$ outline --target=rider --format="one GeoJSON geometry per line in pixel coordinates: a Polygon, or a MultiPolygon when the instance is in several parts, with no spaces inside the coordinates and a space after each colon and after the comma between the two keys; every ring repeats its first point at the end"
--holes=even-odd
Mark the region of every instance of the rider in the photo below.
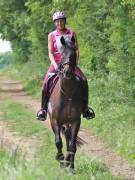
{"type": "MultiPolygon", "coordinates": [[[[46,85],[50,74],[55,73],[56,69],[57,70],[59,62],[61,61],[61,54],[60,49],[62,45],[61,46],[60,37],[63,35],[66,41],[71,40],[71,37],[74,36],[75,40],[76,51],[77,59],[77,63],[78,65],[79,55],[79,49],[77,41],[76,33],[70,29],[67,29],[66,26],[66,18],[64,12],[62,12],[58,11],[53,14],[53,19],[56,29],[56,30],[48,34],[48,48],[49,58],[51,62],[51,64],[47,73],[44,79],[42,87],[42,93],[41,108],[39,112],[37,114],[37,119],[40,120],[46,120],[47,112],[47,105],[49,98],[46,85]]],[[[83,85],[84,93],[84,100],[83,117],[90,119],[94,117],[95,115],[93,111],[90,111],[91,108],[88,107],[88,85],[87,80],[85,76],[78,66],[77,68],[76,66],[75,74],[76,74],[82,79],[84,86],[83,85]]]]}

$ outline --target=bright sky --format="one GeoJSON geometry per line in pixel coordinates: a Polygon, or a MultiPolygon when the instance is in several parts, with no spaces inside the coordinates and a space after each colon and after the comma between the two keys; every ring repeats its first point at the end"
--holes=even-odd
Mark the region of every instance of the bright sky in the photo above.
{"type": "Polygon", "coordinates": [[[4,41],[0,39],[0,52],[12,51],[11,50],[10,42],[4,40],[4,41]]]}

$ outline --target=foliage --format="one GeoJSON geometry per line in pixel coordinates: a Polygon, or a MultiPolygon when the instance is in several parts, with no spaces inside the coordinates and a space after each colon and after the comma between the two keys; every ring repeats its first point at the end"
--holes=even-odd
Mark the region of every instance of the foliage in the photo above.
{"type": "Polygon", "coordinates": [[[17,59],[19,61],[25,62],[29,60],[39,62],[47,59],[47,40],[48,32],[54,28],[51,17],[54,11],[59,10],[64,10],[68,18],[68,22],[77,32],[80,46],[81,56],[81,61],[85,61],[85,63],[81,63],[82,67],[84,64],[89,68],[87,73],[93,72],[100,76],[100,75],[107,76],[110,72],[114,72],[121,76],[130,83],[134,83],[135,79],[135,70],[134,72],[135,66],[134,60],[135,54],[134,36],[135,24],[134,17],[135,7],[135,3],[130,0],[117,0],[119,1],[105,0],[102,1],[98,0],[87,0],[83,1],[79,0],[75,1],[71,0],[67,1],[63,0],[38,0],[21,0],[17,1],[13,0],[8,3],[4,0],[0,0],[1,9],[0,16],[0,21],[1,27],[0,31],[4,39],[10,40],[17,59]]]}
{"type": "Polygon", "coordinates": [[[15,62],[15,59],[12,53],[10,52],[6,52],[8,53],[0,53],[0,69],[7,67],[9,65],[10,65],[15,62]]]}

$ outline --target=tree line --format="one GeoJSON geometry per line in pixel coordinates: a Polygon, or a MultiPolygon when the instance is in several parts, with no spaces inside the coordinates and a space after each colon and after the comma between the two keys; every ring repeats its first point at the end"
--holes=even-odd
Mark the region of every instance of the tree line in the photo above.
{"type": "Polygon", "coordinates": [[[135,96],[135,32],[135,2],[131,0],[75,0],[26,0],[9,0],[11,1],[0,0],[0,5],[1,9],[0,14],[0,33],[2,34],[2,38],[10,41],[15,54],[16,62],[25,63],[31,60],[37,62],[47,60],[47,34],[55,28],[52,21],[52,14],[57,10],[65,11],[67,18],[68,25],[77,32],[78,39],[80,46],[80,54],[81,64],[86,70],[88,74],[92,72],[98,77],[102,76],[107,77],[109,74],[114,73],[121,77],[131,87],[133,96],[135,96]]]}

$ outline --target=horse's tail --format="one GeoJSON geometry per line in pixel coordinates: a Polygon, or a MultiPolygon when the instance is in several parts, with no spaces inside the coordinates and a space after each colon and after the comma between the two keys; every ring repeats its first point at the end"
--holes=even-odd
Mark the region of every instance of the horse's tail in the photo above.
{"type": "MultiPolygon", "coordinates": [[[[65,137],[66,138],[69,140],[71,139],[71,127],[67,127],[69,128],[63,126],[62,129],[62,133],[65,137]]],[[[78,136],[77,135],[76,141],[76,145],[79,147],[81,147],[85,142],[83,139],[78,136]]]]}

